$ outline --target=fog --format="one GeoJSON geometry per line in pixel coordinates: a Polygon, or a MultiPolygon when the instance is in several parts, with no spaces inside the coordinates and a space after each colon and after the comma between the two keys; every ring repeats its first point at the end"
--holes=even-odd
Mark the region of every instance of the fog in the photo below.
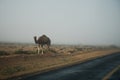
{"type": "Polygon", "coordinates": [[[120,1],[118,0],[0,0],[0,42],[21,42],[34,43],[33,35],[38,37],[44,34],[48,36],[51,40],[53,45],[54,44],[81,44],[102,45],[119,45],[120,47],[120,1]]]}

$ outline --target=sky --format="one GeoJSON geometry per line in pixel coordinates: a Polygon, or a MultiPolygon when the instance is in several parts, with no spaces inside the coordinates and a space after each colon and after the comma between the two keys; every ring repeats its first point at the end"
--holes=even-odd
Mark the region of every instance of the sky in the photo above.
{"type": "Polygon", "coordinates": [[[80,44],[101,45],[119,45],[120,47],[120,0],[0,0],[0,42],[21,42],[34,43],[33,35],[39,37],[44,34],[48,36],[51,40],[52,44],[80,44]]]}

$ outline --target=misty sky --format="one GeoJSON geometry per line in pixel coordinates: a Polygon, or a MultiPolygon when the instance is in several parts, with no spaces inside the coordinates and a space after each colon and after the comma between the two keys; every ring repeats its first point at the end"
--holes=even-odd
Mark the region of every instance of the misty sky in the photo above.
{"type": "Polygon", "coordinates": [[[91,44],[95,45],[98,44],[107,45],[111,44],[120,45],[120,0],[0,0],[0,43],[1,41],[8,42],[29,42],[34,43],[33,36],[41,36],[42,34],[46,34],[51,39],[52,43],[67,44],[91,44]]]}

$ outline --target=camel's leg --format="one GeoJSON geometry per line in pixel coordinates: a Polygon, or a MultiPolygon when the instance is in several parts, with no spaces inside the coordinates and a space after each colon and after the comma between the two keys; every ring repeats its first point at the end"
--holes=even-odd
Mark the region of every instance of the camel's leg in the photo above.
{"type": "Polygon", "coordinates": [[[47,45],[45,45],[44,48],[46,51],[48,49],[47,45]]]}
{"type": "Polygon", "coordinates": [[[50,45],[47,45],[47,49],[49,52],[50,48],[50,45]]]}
{"type": "Polygon", "coordinates": [[[41,47],[41,51],[43,55],[43,45],[39,46],[41,47]]]}
{"type": "Polygon", "coordinates": [[[42,55],[43,53],[43,46],[42,48],[42,55]]]}
{"type": "Polygon", "coordinates": [[[48,51],[50,49],[50,45],[46,45],[48,46],[48,51]]]}
{"type": "Polygon", "coordinates": [[[37,49],[38,47],[38,55],[40,52],[40,45],[38,45],[37,49]]]}

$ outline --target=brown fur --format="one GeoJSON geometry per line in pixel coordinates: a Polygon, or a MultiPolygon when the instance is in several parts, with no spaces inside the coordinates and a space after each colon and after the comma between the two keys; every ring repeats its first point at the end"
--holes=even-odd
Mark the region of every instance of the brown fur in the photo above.
{"type": "MultiPolygon", "coordinates": [[[[42,36],[38,38],[38,41],[36,36],[35,35],[34,40],[37,45],[38,43],[38,48],[41,47],[43,48],[44,45],[47,45],[49,49],[50,44],[51,46],[51,41],[46,35],[42,35],[42,36]]],[[[37,50],[39,51],[39,49],[37,50]]],[[[40,52],[38,52],[38,53],[39,53],[40,52]]]]}

